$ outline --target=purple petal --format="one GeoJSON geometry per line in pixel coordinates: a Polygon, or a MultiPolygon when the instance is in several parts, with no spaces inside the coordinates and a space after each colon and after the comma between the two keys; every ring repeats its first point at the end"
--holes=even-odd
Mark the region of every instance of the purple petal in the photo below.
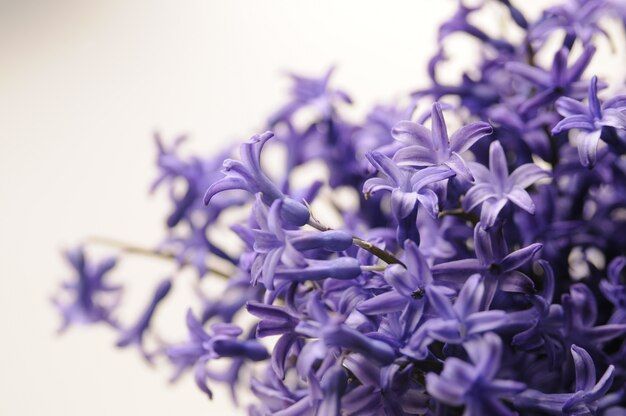
{"type": "Polygon", "coordinates": [[[526,275],[520,272],[516,271],[510,271],[505,274],[500,280],[499,286],[502,291],[516,293],[533,294],[535,290],[534,282],[526,275]]]}
{"type": "Polygon", "coordinates": [[[603,111],[603,113],[600,121],[600,125],[613,127],[619,129],[626,129],[626,114],[624,113],[624,109],[619,110],[617,109],[607,109],[603,111]]]}
{"type": "Polygon", "coordinates": [[[435,373],[428,373],[426,376],[426,388],[429,393],[438,400],[442,401],[444,403],[454,406],[459,406],[463,404],[465,392],[463,386],[453,383],[443,379],[435,373]]]}
{"type": "Polygon", "coordinates": [[[497,195],[492,184],[486,183],[477,183],[469,189],[462,200],[462,204],[464,211],[469,212],[482,203],[488,199],[497,197],[497,195]]]}
{"type": "Polygon", "coordinates": [[[401,219],[405,218],[409,216],[413,210],[419,198],[417,193],[413,192],[404,192],[398,189],[394,189],[391,195],[391,203],[392,211],[397,218],[401,219]]]}
{"type": "Polygon", "coordinates": [[[514,74],[518,75],[532,83],[542,86],[548,86],[551,82],[550,77],[548,73],[542,69],[530,66],[522,63],[516,62],[508,62],[506,65],[506,69],[514,74]]]}
{"type": "Polygon", "coordinates": [[[448,167],[444,166],[436,166],[432,167],[428,167],[417,172],[413,174],[410,181],[412,189],[417,192],[426,186],[430,184],[444,180],[449,178],[455,175],[448,167]]]}
{"type": "Polygon", "coordinates": [[[502,354],[502,342],[499,336],[493,333],[487,333],[481,338],[473,339],[464,343],[464,347],[473,363],[475,364],[480,374],[487,379],[491,379],[494,378],[500,366],[502,354]]]}
{"type": "Polygon", "coordinates": [[[505,153],[499,141],[495,141],[490,145],[489,152],[489,168],[493,175],[499,182],[503,185],[508,177],[508,168],[505,153]]]}
{"type": "Polygon", "coordinates": [[[436,165],[436,155],[433,150],[417,145],[412,145],[400,149],[394,154],[393,160],[400,166],[422,167],[436,165]]]}
{"type": "Polygon", "coordinates": [[[589,110],[591,114],[597,119],[601,118],[602,113],[601,106],[600,102],[597,96],[597,84],[598,80],[595,74],[590,81],[589,92],[589,110]]]}
{"type": "Polygon", "coordinates": [[[581,102],[577,100],[573,99],[569,97],[561,97],[555,102],[555,106],[558,113],[564,117],[568,117],[576,115],[588,115],[587,107],[581,102]]]}
{"type": "Polygon", "coordinates": [[[365,156],[376,169],[387,176],[398,185],[404,182],[405,178],[404,172],[389,158],[381,153],[376,151],[369,151],[365,156]]]}
{"type": "Polygon", "coordinates": [[[387,179],[383,178],[374,177],[366,180],[363,186],[363,192],[366,197],[380,190],[392,191],[394,188],[387,179]]]}
{"type": "Polygon", "coordinates": [[[506,272],[516,269],[525,264],[529,262],[538,251],[542,249],[543,245],[539,243],[535,243],[521,249],[515,251],[507,255],[500,263],[503,271],[506,272]]]}
{"type": "Polygon", "coordinates": [[[613,97],[605,101],[603,108],[604,110],[609,109],[615,109],[622,110],[626,109],[626,95],[618,95],[620,96],[613,97]]]}
{"type": "Polygon", "coordinates": [[[211,185],[206,192],[203,199],[205,205],[208,205],[211,199],[218,193],[229,190],[241,189],[253,192],[253,191],[249,186],[248,182],[241,178],[235,177],[224,177],[211,185]]]}
{"type": "Polygon", "coordinates": [[[457,316],[449,298],[448,298],[442,293],[438,287],[430,285],[426,287],[426,294],[428,298],[429,303],[437,313],[440,316],[445,319],[457,320],[457,316]]]}
{"type": "Polygon", "coordinates": [[[480,310],[480,306],[484,295],[484,285],[482,276],[478,274],[475,274],[469,277],[463,286],[456,300],[453,308],[456,313],[456,316],[464,318],[480,310]]]}
{"type": "Polygon", "coordinates": [[[528,193],[522,188],[518,186],[514,186],[506,195],[509,200],[522,209],[531,214],[535,214],[535,205],[532,199],[528,193]]]}
{"type": "Polygon", "coordinates": [[[579,80],[587,66],[588,66],[596,50],[594,46],[588,45],[584,50],[581,55],[571,67],[567,71],[567,81],[570,83],[579,80]]]}
{"type": "Polygon", "coordinates": [[[500,212],[504,207],[508,201],[506,198],[496,200],[492,199],[487,200],[483,203],[481,211],[481,216],[480,220],[481,224],[484,224],[484,227],[488,228],[492,227],[495,223],[500,212]]]}
{"type": "Polygon", "coordinates": [[[595,365],[591,357],[587,351],[575,345],[571,345],[571,352],[574,362],[576,374],[576,391],[586,391],[592,389],[596,382],[596,372],[595,365]]]}
{"type": "Polygon", "coordinates": [[[598,381],[592,389],[585,394],[585,399],[589,401],[595,401],[605,396],[611,387],[613,382],[614,377],[615,369],[614,365],[609,365],[607,369],[603,375],[598,381]]]}
{"type": "Polygon", "coordinates": [[[510,184],[511,187],[516,185],[524,189],[533,184],[537,181],[541,179],[549,177],[550,175],[547,171],[543,170],[533,163],[528,163],[520,166],[512,172],[508,179],[507,184],[510,184]]]}
{"type": "MultiPolygon", "coordinates": [[[[419,286],[424,286],[432,282],[431,272],[427,262],[416,244],[410,240],[404,242],[405,254],[405,261],[408,271],[409,284],[415,286],[411,289],[414,290],[419,286]]],[[[389,283],[395,287],[401,283],[396,281],[395,282],[388,279],[389,283]]],[[[395,276],[394,280],[398,278],[395,276]]]]}
{"type": "Polygon", "coordinates": [[[458,153],[453,152],[448,160],[444,164],[450,168],[454,172],[458,178],[468,182],[473,182],[474,180],[470,170],[465,162],[458,153]]]}
{"type": "Polygon", "coordinates": [[[439,210],[437,194],[430,189],[423,189],[416,195],[419,203],[427,212],[432,218],[437,218],[439,210]]]}
{"type": "Polygon", "coordinates": [[[578,138],[579,141],[578,146],[579,157],[582,165],[591,168],[596,164],[598,142],[601,134],[601,130],[599,129],[594,131],[588,132],[579,131],[578,138]]]}
{"type": "Polygon", "coordinates": [[[432,107],[431,117],[432,125],[432,141],[434,149],[440,151],[448,150],[450,145],[447,130],[443,116],[441,107],[439,103],[435,102],[432,107]]]}
{"type": "Polygon", "coordinates": [[[400,121],[391,129],[391,134],[394,139],[399,141],[408,145],[418,145],[424,148],[431,149],[432,153],[432,135],[430,130],[419,124],[409,121],[400,121]]]}
{"type": "Polygon", "coordinates": [[[471,314],[465,320],[468,330],[468,334],[479,334],[497,329],[503,325],[507,319],[507,314],[505,311],[497,310],[491,310],[471,314]]]}
{"type": "Polygon", "coordinates": [[[578,129],[587,131],[591,131],[595,129],[593,119],[586,115],[572,115],[565,118],[558,123],[552,130],[552,135],[557,134],[561,132],[573,129],[578,129]]]}
{"type": "Polygon", "coordinates": [[[433,276],[439,279],[455,282],[464,281],[467,276],[479,272],[483,271],[484,267],[479,263],[477,259],[462,259],[434,265],[431,270],[433,276]]]}
{"type": "Polygon", "coordinates": [[[493,129],[490,124],[483,122],[476,122],[467,125],[461,128],[454,133],[450,139],[450,152],[462,153],[470,148],[480,139],[493,133],[493,129]]]}
{"type": "Polygon", "coordinates": [[[407,297],[393,290],[381,294],[360,303],[357,308],[360,312],[369,315],[385,314],[388,313],[401,311],[405,307],[409,300],[407,297]]]}

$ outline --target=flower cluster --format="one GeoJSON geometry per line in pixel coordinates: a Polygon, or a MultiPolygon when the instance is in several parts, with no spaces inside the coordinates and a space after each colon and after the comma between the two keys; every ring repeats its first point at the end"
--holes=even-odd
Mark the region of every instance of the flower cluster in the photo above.
{"type": "MultiPolygon", "coordinates": [[[[346,93],[331,86],[331,69],[319,78],[293,75],[290,100],[270,117],[266,131],[240,145],[238,158],[227,149],[218,159],[180,156],[178,139],[170,149],[158,138],[158,186],[168,186],[174,208],[166,221],[171,234],[150,254],[174,258],[181,267],[192,266],[202,279],[227,279],[223,292],[206,294],[199,288],[196,306],[186,311],[187,341],[158,340],[151,350],[144,341],[158,306],[173,290],[176,276],[161,281],[136,324],[125,326],[113,318],[120,288],[103,283],[115,261],[89,264],[82,249],[67,254],[78,278],[64,287],[71,301],[54,298],[64,317],[63,327],[79,322],[106,322],[120,332],[118,347],[137,345],[147,359],[163,358],[174,366],[173,381],[190,369],[199,388],[211,398],[210,382],[228,383],[236,400],[236,386],[245,379],[257,401],[249,405],[250,415],[544,415],[626,415],[626,96],[616,93],[624,85],[610,85],[588,69],[599,46],[609,35],[603,25],[615,19],[626,25],[626,3],[614,0],[568,0],[532,20],[508,0],[493,0],[472,8],[461,3],[456,14],[439,28],[438,51],[429,64],[429,86],[409,94],[405,103],[376,106],[361,124],[342,118],[342,107],[353,102],[346,93]],[[455,84],[443,84],[439,78],[451,35],[467,34],[481,49],[481,60],[455,84]],[[471,16],[495,10],[524,36],[495,36],[471,16]],[[271,146],[284,146],[287,155],[282,173],[271,175],[264,167],[271,146]],[[241,242],[239,252],[210,235],[226,222],[241,242]],[[321,165],[326,169],[313,179],[301,176],[321,165]],[[539,55],[552,57],[547,67],[537,64],[539,55]],[[324,213],[343,225],[329,228],[324,213]],[[227,362],[216,370],[212,361],[227,362]],[[254,321],[239,319],[246,312],[254,321]]],[[[121,246],[128,254],[142,250],[121,246]]]]}

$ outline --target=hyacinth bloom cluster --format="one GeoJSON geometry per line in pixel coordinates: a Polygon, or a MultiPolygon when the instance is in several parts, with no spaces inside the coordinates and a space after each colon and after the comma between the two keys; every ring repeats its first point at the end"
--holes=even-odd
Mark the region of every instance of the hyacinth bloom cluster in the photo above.
{"type": "MultiPolygon", "coordinates": [[[[458,11],[440,27],[437,54],[430,60],[428,85],[397,103],[376,106],[362,122],[349,121],[341,113],[353,98],[332,86],[332,69],[318,77],[292,76],[291,98],[268,119],[266,131],[215,157],[183,156],[178,138],[171,147],[157,137],[159,175],[152,189],[168,189],[172,208],[166,220],[168,235],[151,249],[117,245],[121,255],[148,254],[173,259],[181,268],[190,267],[198,274],[197,296],[179,318],[188,335],[183,340],[154,334],[162,308],[179,284],[176,274],[156,283],[137,319],[124,323],[116,314],[123,284],[110,285],[115,259],[92,263],[84,246],[66,254],[76,279],[65,283],[53,302],[63,316],[62,327],[103,322],[119,333],[117,347],[136,347],[147,360],[171,364],[173,381],[190,372],[201,392],[211,397],[214,382],[228,385],[237,404],[239,390],[247,390],[255,399],[245,405],[250,415],[401,415],[626,415],[626,110],[625,84],[613,85],[590,71],[598,50],[610,35],[604,26],[614,20],[626,26],[626,3],[614,0],[570,0],[546,10],[533,20],[508,0],[492,0],[471,8],[461,1],[458,11]],[[470,36],[481,48],[481,60],[456,83],[443,84],[439,75],[451,51],[447,51],[450,36],[470,36]],[[489,8],[524,35],[520,38],[497,37],[476,18],[489,8]],[[287,149],[283,169],[266,170],[271,146],[287,149]],[[314,181],[301,173],[323,165],[325,178],[314,181]],[[224,244],[224,224],[239,245],[224,244]],[[544,66],[538,56],[551,57],[544,66]]],[[[624,33],[609,39],[615,47],[626,48],[624,33]]]]}

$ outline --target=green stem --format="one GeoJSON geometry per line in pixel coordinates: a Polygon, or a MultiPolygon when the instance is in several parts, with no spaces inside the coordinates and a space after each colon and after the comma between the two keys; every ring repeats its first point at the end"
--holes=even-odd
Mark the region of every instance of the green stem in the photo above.
{"type": "MultiPolygon", "coordinates": [[[[113,247],[118,249],[126,253],[163,259],[166,260],[175,260],[177,256],[173,253],[168,251],[152,249],[138,246],[117,240],[104,237],[96,237],[87,237],[87,243],[113,247]]],[[[231,274],[225,272],[214,268],[208,268],[208,272],[225,278],[230,278],[231,274]]],[[[191,264],[185,260],[182,264],[186,266],[191,264]]]]}

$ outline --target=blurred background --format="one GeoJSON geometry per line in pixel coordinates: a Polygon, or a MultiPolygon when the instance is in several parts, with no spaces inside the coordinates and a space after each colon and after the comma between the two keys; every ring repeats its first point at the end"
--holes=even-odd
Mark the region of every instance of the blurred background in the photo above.
{"type": "MultiPolygon", "coordinates": [[[[303,2],[290,0],[260,1],[66,0],[0,0],[0,261],[0,415],[53,415],[208,414],[219,409],[236,415],[226,391],[213,384],[215,399],[212,403],[196,389],[190,376],[173,386],[168,386],[169,367],[149,368],[134,349],[119,350],[114,347],[115,333],[103,327],[70,328],[62,338],[55,334],[61,319],[48,301],[60,283],[70,272],[59,253],[91,236],[115,237],[141,246],[152,246],[165,235],[164,217],[169,207],[164,194],[148,195],[148,187],[156,175],[153,133],[158,131],[168,141],[185,132],[190,138],[189,148],[208,154],[262,130],[267,116],[287,98],[286,70],[317,76],[332,64],[338,66],[332,82],[350,93],[356,104],[349,110],[355,118],[362,116],[373,103],[401,98],[415,88],[426,85],[426,62],[435,51],[437,26],[456,10],[456,1],[396,0],[386,3],[357,0],[303,2]]],[[[147,300],[145,290],[174,269],[170,264],[146,258],[125,262],[117,275],[129,280],[128,302],[139,307],[147,300]]],[[[551,1],[534,0],[519,4],[532,15],[551,1]]],[[[184,335],[183,315],[168,324],[184,335]]],[[[459,47],[448,51],[471,59],[471,50],[459,47]]]]}

